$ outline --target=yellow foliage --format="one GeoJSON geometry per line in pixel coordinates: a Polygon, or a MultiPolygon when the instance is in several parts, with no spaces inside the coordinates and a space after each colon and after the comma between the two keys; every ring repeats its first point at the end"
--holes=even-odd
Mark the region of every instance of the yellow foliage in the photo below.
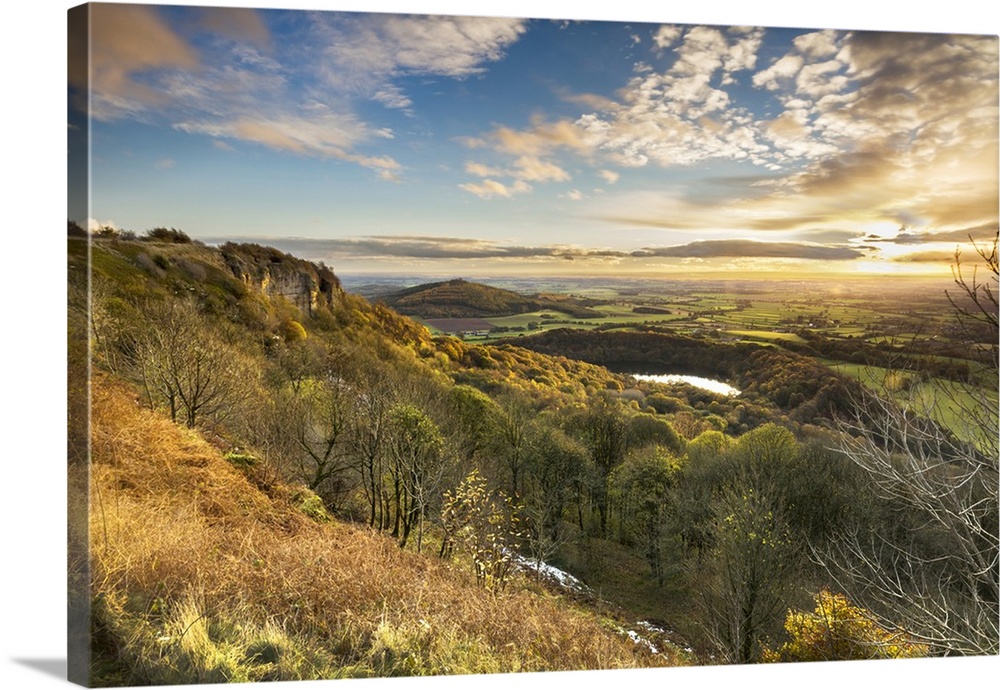
{"type": "Polygon", "coordinates": [[[813,612],[789,611],[784,626],[790,640],[776,650],[765,649],[763,660],[770,662],[910,658],[927,656],[927,646],[914,642],[904,631],[883,629],[874,619],[870,612],[854,605],[842,594],[834,594],[825,589],[815,595],[816,607],[813,612]]]}

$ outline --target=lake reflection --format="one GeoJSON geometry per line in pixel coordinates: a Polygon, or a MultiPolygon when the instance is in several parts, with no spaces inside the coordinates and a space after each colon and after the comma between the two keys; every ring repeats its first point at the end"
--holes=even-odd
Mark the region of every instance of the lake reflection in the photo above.
{"type": "Polygon", "coordinates": [[[661,383],[685,383],[712,392],[730,396],[740,395],[739,390],[725,383],[711,379],[701,377],[685,375],[655,375],[631,374],[637,380],[651,381],[661,383]]]}

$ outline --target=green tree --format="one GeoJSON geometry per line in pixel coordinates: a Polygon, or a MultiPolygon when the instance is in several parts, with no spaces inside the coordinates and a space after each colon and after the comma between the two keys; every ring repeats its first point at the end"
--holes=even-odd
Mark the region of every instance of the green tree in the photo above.
{"type": "Polygon", "coordinates": [[[573,422],[589,452],[592,464],[597,474],[591,485],[592,496],[599,515],[599,534],[606,537],[609,511],[608,481],[611,473],[622,460],[628,448],[629,434],[629,421],[617,403],[601,397],[584,412],[576,417],[573,422]]]}
{"type": "Polygon", "coordinates": [[[673,529],[680,537],[688,551],[695,553],[700,562],[712,542],[712,510],[713,500],[719,489],[731,480],[733,463],[728,455],[735,442],[729,437],[718,431],[705,431],[687,444],[685,451],[686,459],[676,481],[676,490],[671,492],[670,497],[672,505],[673,529]]]}
{"type": "Polygon", "coordinates": [[[772,495],[754,486],[743,477],[731,487],[724,491],[714,506],[712,545],[707,568],[707,585],[703,591],[704,623],[707,632],[725,659],[731,663],[750,663],[760,660],[762,653],[761,640],[773,635],[780,627],[780,614],[786,607],[792,583],[792,575],[798,570],[799,550],[792,542],[788,528],[772,495]]]}
{"type": "Polygon", "coordinates": [[[664,447],[674,454],[679,455],[684,451],[684,442],[667,420],[653,415],[645,414],[636,414],[628,420],[629,446],[639,446],[653,444],[664,447]]]}
{"type": "Polygon", "coordinates": [[[392,535],[397,538],[401,547],[405,547],[414,527],[418,528],[417,545],[418,552],[422,545],[423,527],[429,501],[439,486],[443,475],[442,450],[443,438],[436,424],[419,408],[410,404],[399,404],[389,411],[390,450],[393,499],[395,511],[392,535]]]}
{"type": "Polygon", "coordinates": [[[502,410],[488,395],[470,385],[456,385],[447,392],[445,401],[449,422],[449,436],[456,441],[459,456],[466,465],[471,465],[477,456],[491,441],[495,436],[501,423],[502,410]]]}
{"type": "Polygon", "coordinates": [[[627,539],[640,545],[654,578],[662,586],[665,574],[663,559],[663,545],[669,502],[668,498],[679,467],[679,460],[666,447],[655,445],[649,445],[629,452],[624,461],[612,471],[610,478],[611,495],[619,509],[622,533],[627,539]]]}
{"type": "Polygon", "coordinates": [[[587,452],[583,446],[556,427],[543,422],[531,427],[531,452],[525,465],[525,489],[522,500],[528,544],[532,556],[539,561],[546,561],[563,541],[563,521],[566,510],[576,494],[582,474],[586,472],[587,452]]]}

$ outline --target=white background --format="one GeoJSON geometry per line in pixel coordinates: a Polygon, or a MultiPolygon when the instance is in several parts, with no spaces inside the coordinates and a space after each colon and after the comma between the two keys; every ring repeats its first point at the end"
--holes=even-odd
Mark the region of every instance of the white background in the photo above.
{"type": "MultiPolygon", "coordinates": [[[[44,0],[22,0],[4,5],[0,113],[3,147],[0,159],[5,217],[0,272],[3,367],[0,383],[0,496],[3,536],[0,546],[0,687],[19,689],[65,687],[65,294],[66,10],[75,3],[44,0]]],[[[840,0],[828,3],[755,0],[670,3],[627,0],[611,2],[535,0],[456,2],[452,0],[392,0],[202,1],[191,4],[242,5],[277,7],[616,20],[997,34],[997,12],[978,0],[952,0],[936,3],[895,3],[895,12],[874,0],[840,0]]],[[[811,688],[932,687],[994,683],[1000,675],[1000,657],[972,659],[894,662],[861,662],[765,667],[675,669],[402,680],[321,681],[285,687],[377,690],[383,688],[502,688],[514,683],[519,688],[607,685],[634,688],[734,686],[780,688],[798,684],[811,688]]]]}

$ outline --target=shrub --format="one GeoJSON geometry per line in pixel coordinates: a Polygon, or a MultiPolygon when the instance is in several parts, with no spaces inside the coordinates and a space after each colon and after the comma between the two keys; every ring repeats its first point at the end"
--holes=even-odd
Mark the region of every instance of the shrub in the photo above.
{"type": "Polygon", "coordinates": [[[883,629],[875,620],[871,613],[862,608],[852,605],[844,595],[832,593],[825,589],[815,595],[816,607],[813,613],[789,610],[784,626],[791,639],[776,650],[766,649],[763,656],[764,660],[774,662],[848,660],[886,658],[910,658],[927,656],[927,646],[914,642],[904,631],[883,629]]]}
{"type": "Polygon", "coordinates": [[[302,324],[297,321],[290,319],[286,319],[281,326],[281,337],[287,342],[298,342],[307,338],[307,333],[302,324]]]}
{"type": "Polygon", "coordinates": [[[304,489],[293,495],[293,500],[301,511],[301,512],[317,522],[327,522],[331,519],[321,498],[311,491],[304,489]]]}
{"type": "Polygon", "coordinates": [[[225,459],[237,467],[246,470],[258,465],[258,458],[251,454],[245,452],[239,449],[234,449],[224,455],[225,459]]]}
{"type": "Polygon", "coordinates": [[[143,239],[144,241],[159,242],[178,244],[186,244],[191,243],[191,239],[187,234],[180,230],[173,228],[165,228],[159,227],[147,231],[143,239]]]}

